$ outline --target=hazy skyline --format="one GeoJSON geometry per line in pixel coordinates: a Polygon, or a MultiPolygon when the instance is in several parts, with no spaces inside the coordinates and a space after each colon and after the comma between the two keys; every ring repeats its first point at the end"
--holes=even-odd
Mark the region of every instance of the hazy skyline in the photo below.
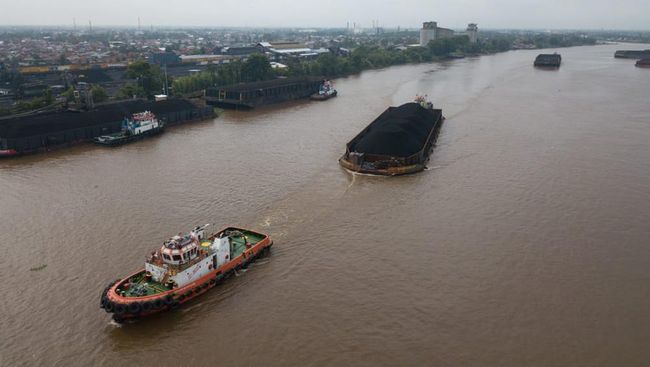
{"type": "Polygon", "coordinates": [[[13,1],[1,0],[0,25],[64,25],[71,26],[75,17],[78,28],[87,27],[90,19],[94,26],[137,26],[139,16],[143,28],[172,26],[247,27],[345,27],[348,21],[362,27],[371,27],[374,20],[379,21],[380,26],[417,28],[425,21],[438,21],[440,26],[452,28],[462,28],[471,22],[479,23],[479,28],[564,29],[605,29],[650,30],[650,0],[619,0],[616,4],[608,0],[565,0],[561,5],[549,0],[463,0],[448,2],[437,0],[400,0],[354,1],[276,0],[272,1],[254,0],[245,1],[225,0],[218,1],[194,0],[167,2],[148,0],[130,1],[120,0],[96,2],[73,0],[47,0],[13,1]]]}

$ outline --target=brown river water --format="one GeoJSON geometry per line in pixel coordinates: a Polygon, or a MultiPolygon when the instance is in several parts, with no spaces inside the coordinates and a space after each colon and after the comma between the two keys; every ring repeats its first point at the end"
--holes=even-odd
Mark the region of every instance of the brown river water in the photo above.
{"type": "Polygon", "coordinates": [[[336,81],[340,97],[323,103],[301,101],[248,112],[227,111],[217,119],[169,128],[164,135],[113,149],[88,145],[0,162],[0,366],[105,366],[258,365],[293,366],[642,366],[650,360],[650,70],[634,67],[634,61],[613,59],[615,49],[644,49],[649,45],[607,45],[560,49],[564,62],[559,70],[539,70],[531,65],[538,51],[518,51],[435,64],[408,65],[372,71],[336,81]],[[181,309],[130,324],[116,325],[98,305],[103,286],[142,267],[145,256],[169,236],[207,222],[219,229],[228,225],[246,226],[270,234],[275,242],[272,254],[181,309]],[[426,172],[393,178],[350,175],[336,164],[348,141],[387,107],[412,100],[416,93],[428,94],[447,117],[426,172]]]}

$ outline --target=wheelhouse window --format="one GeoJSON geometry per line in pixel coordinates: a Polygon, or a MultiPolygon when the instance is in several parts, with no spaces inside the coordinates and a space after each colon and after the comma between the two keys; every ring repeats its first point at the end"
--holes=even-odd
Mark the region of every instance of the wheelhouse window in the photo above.
{"type": "Polygon", "coordinates": [[[173,255],[173,260],[175,261],[179,261],[181,260],[181,256],[179,255],[173,255]]]}

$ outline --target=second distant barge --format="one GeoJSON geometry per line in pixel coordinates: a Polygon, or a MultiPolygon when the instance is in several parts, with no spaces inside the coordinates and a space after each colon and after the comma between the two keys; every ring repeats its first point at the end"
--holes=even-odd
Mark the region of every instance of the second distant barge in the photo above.
{"type": "Polygon", "coordinates": [[[539,54],[536,58],[534,62],[534,67],[554,67],[559,68],[561,63],[561,55],[555,53],[553,54],[539,54]]]}
{"type": "Polygon", "coordinates": [[[432,105],[424,103],[407,103],[397,107],[390,107],[365,128],[346,145],[346,151],[338,162],[349,171],[368,174],[392,176],[418,172],[424,169],[432,148],[444,119],[441,109],[434,109],[432,105]]]}
{"type": "Polygon", "coordinates": [[[298,99],[307,98],[313,94],[318,93],[320,88],[323,83],[323,78],[281,78],[272,80],[249,83],[242,83],[234,85],[208,88],[205,92],[205,99],[207,103],[220,107],[229,108],[237,108],[250,109],[255,107],[298,99]]]}
{"type": "Polygon", "coordinates": [[[637,59],[650,58],[650,50],[617,50],[615,53],[614,58],[618,58],[637,59]]]}

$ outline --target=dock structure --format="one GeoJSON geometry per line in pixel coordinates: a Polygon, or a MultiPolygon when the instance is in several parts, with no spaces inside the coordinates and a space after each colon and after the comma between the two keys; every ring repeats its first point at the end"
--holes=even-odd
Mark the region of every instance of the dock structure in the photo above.
{"type": "Polygon", "coordinates": [[[182,99],[171,99],[157,102],[142,100],[133,100],[97,105],[89,111],[58,111],[14,117],[0,119],[0,151],[9,151],[17,154],[30,153],[48,150],[57,146],[68,145],[89,141],[96,137],[121,131],[124,118],[138,112],[151,111],[168,126],[192,120],[200,120],[214,116],[214,109],[210,106],[198,106],[188,100],[182,99]]]}
{"type": "Polygon", "coordinates": [[[319,77],[306,77],[302,78],[283,78],[265,81],[238,84],[227,86],[208,88],[205,93],[205,99],[207,103],[222,107],[231,108],[243,108],[248,109],[263,105],[278,103],[291,100],[306,98],[313,94],[318,92],[321,85],[324,79],[319,77]]]}

